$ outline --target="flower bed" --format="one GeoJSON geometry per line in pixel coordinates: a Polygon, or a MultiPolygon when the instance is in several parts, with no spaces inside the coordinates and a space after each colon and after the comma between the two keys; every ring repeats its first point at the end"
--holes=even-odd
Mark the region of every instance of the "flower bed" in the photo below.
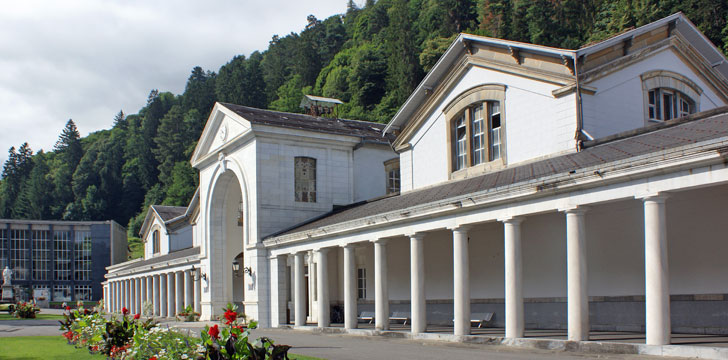
{"type": "Polygon", "coordinates": [[[13,312],[14,316],[18,318],[35,318],[37,313],[41,310],[32,302],[19,302],[15,304],[13,312]]]}
{"type": "Polygon", "coordinates": [[[183,334],[167,327],[161,326],[150,319],[142,321],[139,314],[130,317],[127,309],[123,308],[121,319],[113,315],[107,320],[102,314],[101,302],[97,307],[90,310],[82,307],[68,312],[61,324],[61,329],[69,344],[85,348],[94,353],[101,353],[112,359],[162,360],[167,359],[208,359],[212,360],[245,359],[288,359],[287,351],[291,348],[286,345],[275,345],[271,339],[262,338],[252,344],[249,340],[250,334],[249,330],[256,327],[256,322],[245,323],[237,320],[242,317],[237,313],[237,306],[230,304],[226,307],[221,325],[206,326],[198,338],[183,334]]]}

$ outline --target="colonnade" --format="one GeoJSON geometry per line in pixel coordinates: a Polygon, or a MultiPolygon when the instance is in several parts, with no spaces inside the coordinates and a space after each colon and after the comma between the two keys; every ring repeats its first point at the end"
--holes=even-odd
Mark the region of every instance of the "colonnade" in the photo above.
{"type": "MultiPolygon", "coordinates": [[[[646,343],[650,345],[670,344],[670,301],[668,283],[668,262],[665,210],[666,194],[655,194],[641,198],[644,208],[646,303],[646,343]]],[[[577,206],[558,210],[565,215],[566,234],[568,339],[572,341],[589,340],[589,300],[587,290],[587,254],[586,247],[588,234],[585,224],[586,207],[577,206]]],[[[521,226],[528,216],[522,216],[499,219],[504,227],[505,305],[505,337],[510,338],[524,337],[525,322],[523,291],[521,226]]],[[[468,233],[474,224],[462,224],[452,228],[453,268],[453,291],[454,335],[469,335],[471,330],[469,255],[468,233]]],[[[405,234],[410,239],[411,333],[421,333],[426,331],[427,321],[425,290],[424,240],[426,232],[405,234]]],[[[389,302],[387,280],[387,239],[374,239],[375,328],[381,330],[389,329],[389,302]]],[[[356,266],[354,259],[355,242],[343,245],[344,281],[344,325],[346,329],[357,328],[356,266]]],[[[319,327],[329,327],[329,296],[326,254],[329,248],[313,249],[315,259],[320,263],[316,268],[319,327]]],[[[293,275],[294,281],[293,299],[295,306],[295,326],[304,326],[306,321],[305,310],[304,255],[306,250],[294,253],[293,275]]],[[[274,312],[272,322],[274,326],[285,323],[283,312],[274,312]]],[[[287,255],[280,255],[271,259],[271,264],[278,266],[287,259],[287,255]]]]}
{"type": "Polygon", "coordinates": [[[201,313],[201,292],[200,269],[182,269],[149,275],[132,276],[117,280],[108,280],[105,286],[106,302],[107,309],[111,312],[120,313],[124,307],[129,310],[131,314],[144,313],[144,303],[151,303],[151,315],[159,317],[173,317],[182,312],[186,307],[191,305],[195,312],[201,313]]]}

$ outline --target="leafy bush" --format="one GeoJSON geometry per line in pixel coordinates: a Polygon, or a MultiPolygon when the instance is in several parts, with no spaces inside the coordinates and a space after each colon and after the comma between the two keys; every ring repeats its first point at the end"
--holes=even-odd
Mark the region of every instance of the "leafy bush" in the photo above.
{"type": "Polygon", "coordinates": [[[194,311],[193,307],[189,304],[181,313],[177,314],[177,319],[178,321],[181,317],[185,322],[194,322],[199,320],[200,314],[194,311]]]}
{"type": "Polygon", "coordinates": [[[15,305],[13,313],[15,317],[20,318],[35,318],[37,312],[40,312],[40,310],[34,303],[30,302],[19,302],[15,305]]]}

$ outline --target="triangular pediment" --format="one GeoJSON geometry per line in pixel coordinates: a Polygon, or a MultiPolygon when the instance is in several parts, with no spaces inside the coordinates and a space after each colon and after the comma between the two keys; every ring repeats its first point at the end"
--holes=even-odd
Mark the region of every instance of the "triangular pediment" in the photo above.
{"type": "Polygon", "coordinates": [[[191,164],[195,166],[205,160],[217,154],[219,150],[247,133],[251,131],[251,123],[236,113],[230,110],[220,103],[216,103],[212,110],[199,140],[191,158],[191,164]]]}

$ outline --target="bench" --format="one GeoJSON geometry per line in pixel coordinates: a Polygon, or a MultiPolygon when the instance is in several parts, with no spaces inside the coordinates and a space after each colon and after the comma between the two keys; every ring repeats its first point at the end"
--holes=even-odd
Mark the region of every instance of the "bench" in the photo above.
{"type": "Polygon", "coordinates": [[[410,312],[393,312],[391,316],[390,314],[389,320],[392,321],[392,320],[399,321],[403,321],[403,325],[404,325],[408,324],[406,323],[411,320],[411,316],[410,312]]]}
{"type": "MultiPolygon", "coordinates": [[[[478,323],[478,328],[480,328],[485,324],[486,324],[491,321],[495,313],[491,312],[487,312],[485,313],[471,313],[471,318],[470,322],[472,327],[472,323],[478,323]]],[[[454,323],[454,318],[453,321],[454,323]]]]}
{"type": "Polygon", "coordinates": [[[375,317],[375,313],[374,312],[366,311],[362,311],[357,318],[359,320],[369,321],[368,322],[369,324],[373,324],[371,323],[373,322],[375,317]]]}

